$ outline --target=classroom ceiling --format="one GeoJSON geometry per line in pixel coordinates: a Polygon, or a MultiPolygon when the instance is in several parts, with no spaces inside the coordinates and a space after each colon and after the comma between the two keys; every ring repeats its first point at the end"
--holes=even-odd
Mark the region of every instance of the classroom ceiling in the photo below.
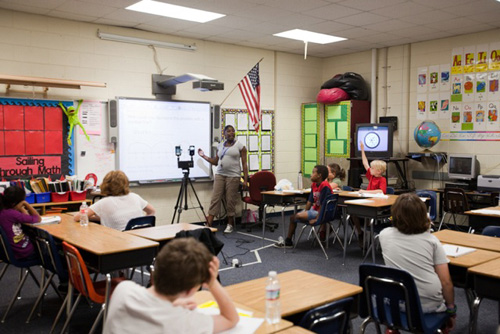
{"type": "Polygon", "coordinates": [[[184,37],[186,45],[192,43],[191,39],[197,39],[300,54],[304,53],[304,42],[272,36],[276,33],[296,28],[343,37],[349,40],[325,45],[309,43],[307,51],[308,56],[327,57],[372,49],[418,42],[489,30],[500,27],[500,2],[493,0],[158,0],[164,2],[221,13],[227,16],[204,24],[168,18],[126,10],[126,7],[140,0],[0,0],[0,8],[86,22],[132,28],[159,33],[184,37]]]}

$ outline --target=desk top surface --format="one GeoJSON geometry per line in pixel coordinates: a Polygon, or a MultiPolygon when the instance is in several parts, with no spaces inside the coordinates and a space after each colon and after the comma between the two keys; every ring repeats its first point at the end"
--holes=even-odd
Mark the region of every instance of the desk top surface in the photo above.
{"type": "MultiPolygon", "coordinates": [[[[360,286],[340,281],[300,270],[294,270],[278,274],[281,286],[281,292],[280,297],[281,301],[282,313],[284,317],[299,313],[330,302],[356,295],[362,292],[362,288],[360,286]]],[[[267,277],[263,277],[229,286],[226,289],[234,301],[265,313],[265,288],[267,277]]]]}
{"type": "Polygon", "coordinates": [[[491,277],[496,278],[500,278],[500,259],[497,259],[490,261],[474,267],[467,269],[470,273],[482,275],[491,277]]]}
{"type": "MultiPolygon", "coordinates": [[[[256,334],[263,334],[279,332],[285,329],[293,327],[293,323],[283,319],[281,319],[279,323],[271,325],[264,320],[263,324],[257,329],[256,334]]],[[[197,291],[194,296],[196,301],[197,305],[204,303],[208,301],[216,301],[212,295],[209,291],[197,291]]],[[[265,318],[265,313],[254,309],[246,305],[235,302],[234,303],[236,307],[244,310],[253,312],[253,317],[261,318],[265,318]]],[[[303,333],[309,333],[308,331],[303,333]]]]}
{"type": "Polygon", "coordinates": [[[345,197],[353,197],[353,199],[344,201],[344,204],[356,205],[360,206],[371,207],[377,207],[392,206],[399,195],[395,195],[389,194],[384,196],[388,197],[365,197],[354,194],[346,194],[340,193],[340,196],[345,197]],[[362,201],[356,201],[358,200],[364,200],[362,201]]]}
{"type": "Polygon", "coordinates": [[[480,209],[472,210],[464,212],[465,214],[470,215],[478,216],[491,217],[495,217],[499,218],[500,216],[500,206],[495,206],[493,207],[487,207],[480,209]],[[486,210],[497,211],[494,213],[489,213],[484,211],[486,210]],[[495,213],[498,212],[498,214],[495,213]]]}
{"type": "Polygon", "coordinates": [[[98,224],[92,223],[85,227],[80,226],[78,222],[73,222],[73,216],[66,214],[58,214],[61,218],[60,224],[40,225],[35,227],[45,230],[56,238],[67,242],[96,255],[104,255],[134,250],[155,247],[160,245],[156,242],[118,231],[98,224]]]}
{"type": "MultiPolygon", "coordinates": [[[[186,223],[180,223],[178,224],[171,224],[159,226],[145,228],[126,231],[124,233],[140,237],[159,242],[174,239],[176,234],[181,231],[186,230],[194,230],[206,228],[205,226],[198,225],[186,223]]],[[[218,230],[216,228],[210,227],[211,232],[215,232],[218,230]]]]}
{"type": "Polygon", "coordinates": [[[500,252],[500,238],[496,238],[492,237],[466,233],[450,230],[442,230],[437,232],[433,233],[442,243],[446,243],[469,247],[491,251],[496,252],[500,252]]]}
{"type": "Polygon", "coordinates": [[[279,332],[279,334],[304,334],[315,333],[299,326],[294,326],[292,327],[291,327],[279,332]]]}
{"type": "Polygon", "coordinates": [[[281,191],[274,190],[261,192],[261,194],[266,195],[277,196],[288,197],[292,197],[308,195],[310,194],[310,189],[305,189],[301,190],[281,191]]]}
{"type": "Polygon", "coordinates": [[[489,251],[480,249],[476,249],[476,251],[470,253],[462,256],[456,257],[448,257],[451,265],[453,265],[466,268],[470,268],[487,262],[493,260],[500,258],[500,252],[489,251]]]}

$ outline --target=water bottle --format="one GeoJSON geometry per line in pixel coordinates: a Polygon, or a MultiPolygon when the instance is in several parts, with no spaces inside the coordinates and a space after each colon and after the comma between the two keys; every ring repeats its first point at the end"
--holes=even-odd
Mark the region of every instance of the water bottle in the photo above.
{"type": "Polygon", "coordinates": [[[88,214],[87,212],[88,206],[86,202],[87,201],[83,201],[80,207],[80,225],[83,226],[88,226],[89,220],[88,214]]]}
{"type": "Polygon", "coordinates": [[[275,324],[280,322],[281,316],[280,293],[280,283],[278,279],[276,271],[269,271],[268,278],[266,286],[266,319],[269,324],[275,324]]]}
{"type": "Polygon", "coordinates": [[[297,188],[298,190],[302,190],[303,188],[303,182],[302,173],[300,170],[298,173],[298,177],[297,188]]]}

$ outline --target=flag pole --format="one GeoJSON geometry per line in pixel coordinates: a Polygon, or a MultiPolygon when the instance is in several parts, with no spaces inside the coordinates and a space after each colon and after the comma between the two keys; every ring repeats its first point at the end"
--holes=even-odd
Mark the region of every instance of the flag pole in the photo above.
{"type": "MultiPolygon", "coordinates": [[[[222,106],[227,99],[234,91],[238,86],[238,85],[241,80],[240,80],[229,93],[223,100],[219,105],[222,106]]],[[[263,56],[254,66],[260,63],[264,58],[263,56]]]]}

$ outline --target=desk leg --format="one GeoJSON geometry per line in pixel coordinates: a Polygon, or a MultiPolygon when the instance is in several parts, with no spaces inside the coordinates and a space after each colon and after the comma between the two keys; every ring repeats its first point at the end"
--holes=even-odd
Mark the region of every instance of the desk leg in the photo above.
{"type": "MultiPolygon", "coordinates": [[[[282,219],[283,233],[283,238],[285,241],[286,237],[285,222],[285,213],[286,205],[284,205],[282,206],[281,215],[282,219]]],[[[286,253],[286,247],[283,247],[284,253],[286,253]]]]}
{"type": "Polygon", "coordinates": [[[472,305],[470,315],[470,321],[469,334],[476,334],[477,332],[477,324],[478,312],[480,304],[482,300],[482,298],[480,297],[476,297],[472,305]]]}
{"type": "Polygon", "coordinates": [[[264,246],[265,230],[266,215],[267,209],[267,205],[266,203],[263,207],[262,227],[262,247],[264,246]]]}
{"type": "Polygon", "coordinates": [[[348,224],[347,217],[347,206],[343,205],[345,206],[342,206],[342,219],[344,226],[344,239],[343,256],[343,260],[342,265],[345,265],[346,250],[347,248],[348,239],[347,224],[348,224]]]}

